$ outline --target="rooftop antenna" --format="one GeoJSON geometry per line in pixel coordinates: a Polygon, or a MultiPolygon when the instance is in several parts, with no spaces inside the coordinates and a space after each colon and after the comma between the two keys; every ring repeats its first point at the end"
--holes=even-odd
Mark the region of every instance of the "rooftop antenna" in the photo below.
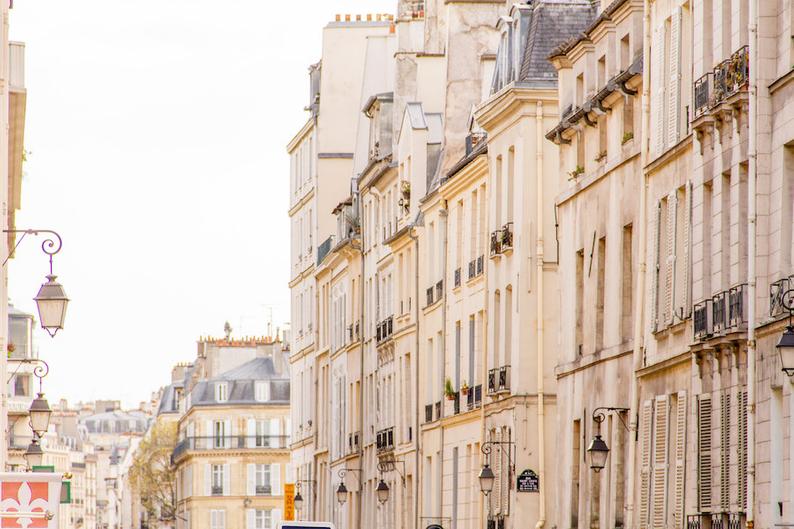
{"type": "Polygon", "coordinates": [[[229,342],[232,331],[232,328],[229,322],[227,320],[224,325],[224,331],[227,342],[228,340],[229,342]]]}

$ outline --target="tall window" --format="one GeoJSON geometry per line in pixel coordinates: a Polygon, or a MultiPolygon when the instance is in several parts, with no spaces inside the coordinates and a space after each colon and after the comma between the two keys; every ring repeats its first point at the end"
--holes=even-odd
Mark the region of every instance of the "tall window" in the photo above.
{"type": "Polygon", "coordinates": [[[271,468],[269,464],[256,464],[254,473],[255,477],[255,493],[258,495],[268,495],[272,494],[271,468]]]}
{"type": "Polygon", "coordinates": [[[259,509],[255,511],[255,518],[254,529],[270,529],[272,524],[272,511],[268,509],[269,510],[259,510],[259,509]]]}
{"type": "Polygon", "coordinates": [[[224,383],[216,383],[215,388],[215,398],[216,402],[226,402],[228,399],[228,387],[227,383],[223,382],[224,383]]]}
{"type": "Polygon", "coordinates": [[[606,237],[601,237],[598,242],[598,262],[597,277],[596,300],[596,351],[602,350],[604,346],[605,322],[604,313],[605,297],[604,293],[605,285],[606,249],[606,237]]]}
{"type": "Polygon", "coordinates": [[[214,509],[210,511],[210,529],[226,529],[225,518],[225,510],[216,510],[214,509]]]}
{"type": "Polygon", "coordinates": [[[224,448],[226,444],[226,438],[227,434],[226,427],[226,422],[222,420],[214,420],[213,423],[213,448],[224,448]]]}
{"type": "Polygon", "coordinates": [[[575,257],[576,261],[576,274],[575,293],[576,291],[575,308],[576,313],[575,320],[575,334],[574,338],[575,352],[576,356],[581,356],[583,344],[583,302],[584,298],[583,294],[584,288],[584,250],[580,248],[577,252],[575,257]]]}
{"type": "Polygon", "coordinates": [[[265,381],[255,381],[255,400],[258,402],[265,402],[270,400],[270,384],[265,381]]]}
{"type": "Polygon", "coordinates": [[[224,495],[223,483],[224,485],[224,466],[220,464],[212,464],[211,467],[211,491],[212,495],[224,495]]]}

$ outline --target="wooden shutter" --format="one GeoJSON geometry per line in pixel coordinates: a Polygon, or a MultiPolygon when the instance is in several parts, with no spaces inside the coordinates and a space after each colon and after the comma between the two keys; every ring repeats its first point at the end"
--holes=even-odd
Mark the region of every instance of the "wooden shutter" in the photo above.
{"type": "Polygon", "coordinates": [[[674,502],[673,506],[674,510],[674,527],[677,529],[684,529],[685,474],[686,442],[687,416],[687,396],[685,391],[680,391],[677,396],[676,413],[676,424],[674,454],[675,458],[674,483],[674,502]]]}
{"type": "Polygon", "coordinates": [[[639,525],[640,529],[646,529],[649,525],[649,509],[651,478],[651,450],[653,407],[653,400],[647,400],[643,402],[641,410],[641,459],[640,500],[640,516],[639,525]]]}
{"type": "Polygon", "coordinates": [[[668,146],[675,145],[678,141],[680,126],[680,109],[681,99],[680,95],[681,67],[681,56],[680,51],[682,10],[680,6],[675,8],[671,17],[670,32],[670,41],[669,52],[670,56],[667,62],[669,64],[667,120],[668,146]]]}
{"type": "Polygon", "coordinates": [[[232,424],[230,420],[224,420],[224,439],[223,443],[225,448],[231,448],[232,430],[232,424]]]}
{"type": "Polygon", "coordinates": [[[666,263],[664,285],[664,298],[663,323],[668,324],[674,323],[674,295],[676,282],[677,226],[677,210],[678,206],[677,193],[675,190],[668,195],[667,202],[666,245],[666,263]]]}
{"type": "Polygon", "coordinates": [[[231,478],[230,471],[230,464],[227,463],[223,465],[223,496],[229,496],[231,492],[230,487],[231,478]]]}
{"type": "Polygon", "coordinates": [[[667,488],[669,409],[669,404],[667,395],[656,396],[654,416],[653,452],[651,522],[653,529],[666,529],[667,488]]]}
{"type": "Polygon", "coordinates": [[[211,475],[212,470],[211,466],[208,462],[203,466],[205,467],[204,472],[204,496],[211,496],[211,489],[212,473],[211,475]]]}
{"type": "Polygon", "coordinates": [[[277,508],[271,510],[271,529],[273,529],[277,527],[282,518],[282,510],[277,508]]]}
{"type": "Polygon", "coordinates": [[[730,506],[730,403],[730,394],[725,392],[720,395],[720,504],[724,512],[728,511],[730,506]]]}
{"type": "Polygon", "coordinates": [[[652,329],[650,330],[655,331],[659,329],[659,316],[658,312],[659,298],[660,253],[661,208],[662,206],[661,201],[657,201],[656,208],[655,223],[652,230],[653,238],[653,255],[652,257],[654,265],[652,272],[651,283],[651,316],[650,318],[652,329]]]}
{"type": "Polygon", "coordinates": [[[741,510],[747,510],[747,473],[748,459],[747,455],[748,445],[748,412],[747,408],[748,404],[748,394],[745,390],[738,393],[738,449],[737,453],[738,459],[738,493],[737,502],[741,510]]]}
{"type": "Polygon", "coordinates": [[[254,448],[256,445],[256,423],[255,419],[250,418],[247,420],[246,431],[246,446],[249,448],[254,448]]]}
{"type": "MultiPolygon", "coordinates": [[[[270,447],[284,447],[281,442],[281,428],[280,421],[277,417],[269,420],[268,434],[271,436],[270,441],[270,447]]],[[[344,390],[344,388],[341,389],[344,390]]]]}
{"type": "Polygon", "coordinates": [[[691,236],[692,224],[692,184],[689,180],[685,187],[684,219],[682,249],[683,253],[683,264],[682,268],[683,278],[681,291],[682,296],[678,303],[683,307],[683,314],[685,318],[690,317],[692,310],[692,290],[691,286],[692,250],[691,236]]]}
{"type": "Polygon", "coordinates": [[[663,76],[665,60],[664,46],[665,26],[662,24],[654,30],[652,40],[652,75],[651,84],[654,90],[651,99],[654,141],[654,151],[657,156],[663,152],[665,140],[664,113],[664,98],[665,90],[663,76]]]}
{"type": "Polygon", "coordinates": [[[707,512],[711,510],[712,476],[712,464],[711,460],[712,448],[712,409],[711,396],[708,394],[703,394],[698,396],[698,482],[699,486],[698,495],[699,512],[707,512]]]}

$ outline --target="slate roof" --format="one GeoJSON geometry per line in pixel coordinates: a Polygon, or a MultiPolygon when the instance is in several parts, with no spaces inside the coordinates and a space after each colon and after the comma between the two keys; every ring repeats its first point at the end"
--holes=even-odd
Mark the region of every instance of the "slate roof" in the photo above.
{"type": "Polygon", "coordinates": [[[270,381],[270,399],[266,404],[289,404],[290,384],[289,375],[276,373],[272,358],[256,358],[224,373],[213,379],[198,382],[191,392],[191,406],[203,406],[241,404],[263,404],[255,400],[255,382],[260,381],[270,381]],[[226,382],[228,386],[228,399],[223,402],[216,402],[215,397],[215,385],[220,382],[226,382]]]}
{"type": "Polygon", "coordinates": [[[522,51],[521,67],[518,82],[535,85],[554,84],[557,78],[556,70],[548,59],[553,49],[563,43],[581,35],[597,16],[596,7],[587,0],[566,1],[562,0],[537,0],[529,13],[530,21],[525,44],[522,51]]]}
{"type": "Polygon", "coordinates": [[[185,387],[180,383],[174,383],[164,388],[158,408],[157,415],[165,413],[174,413],[178,412],[178,404],[176,396],[176,389],[179,387],[185,387]]]}

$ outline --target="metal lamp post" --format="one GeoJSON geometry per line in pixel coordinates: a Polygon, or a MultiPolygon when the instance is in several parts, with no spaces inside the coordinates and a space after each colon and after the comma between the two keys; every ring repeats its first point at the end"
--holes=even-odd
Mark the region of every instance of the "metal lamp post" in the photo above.
{"type": "Polygon", "coordinates": [[[776,347],[780,356],[782,368],[783,372],[790,377],[794,377],[794,324],[792,324],[792,318],[794,315],[794,289],[788,289],[781,295],[781,304],[783,308],[789,312],[789,322],[776,347]]]}
{"type": "Polygon", "coordinates": [[[608,407],[598,407],[593,412],[592,419],[597,425],[597,432],[587,449],[587,451],[590,461],[590,468],[597,473],[605,467],[607,458],[609,453],[609,447],[600,435],[600,425],[605,420],[607,412],[617,412],[618,417],[626,428],[628,429],[623,420],[620,414],[630,411],[628,408],[608,407]]]}

